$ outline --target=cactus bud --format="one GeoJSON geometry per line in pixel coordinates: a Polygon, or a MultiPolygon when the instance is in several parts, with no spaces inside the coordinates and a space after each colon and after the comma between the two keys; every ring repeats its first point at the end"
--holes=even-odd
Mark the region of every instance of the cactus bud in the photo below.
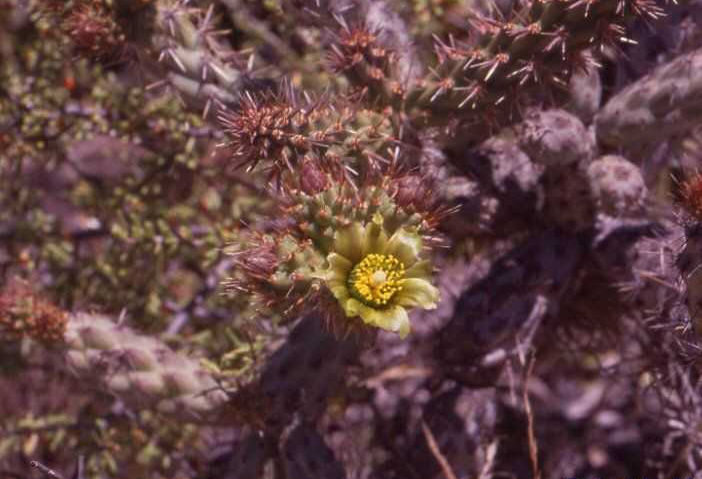
{"type": "Polygon", "coordinates": [[[686,212],[697,221],[702,221],[702,174],[696,174],[683,183],[680,189],[680,202],[686,212]]]}
{"type": "Polygon", "coordinates": [[[634,213],[640,212],[647,194],[647,189],[640,170],[637,166],[622,157],[614,155],[606,155],[592,162],[589,166],[587,171],[591,190],[600,210],[610,216],[622,216],[634,213]]]}
{"type": "Polygon", "coordinates": [[[301,188],[306,194],[313,195],[320,193],[329,187],[329,180],[326,174],[321,169],[315,160],[308,155],[306,155],[302,163],[300,171],[300,182],[301,188]]]}
{"type": "Polygon", "coordinates": [[[69,10],[66,15],[62,26],[64,31],[71,40],[78,51],[82,54],[91,57],[100,58],[114,56],[118,49],[124,45],[125,37],[120,27],[114,20],[111,13],[103,4],[87,0],[69,10]]]}
{"type": "Polygon", "coordinates": [[[49,343],[61,340],[65,334],[67,319],[67,313],[58,308],[32,291],[28,284],[16,280],[10,283],[0,294],[0,337],[7,336],[9,340],[24,337],[29,337],[36,340],[49,343]]]}

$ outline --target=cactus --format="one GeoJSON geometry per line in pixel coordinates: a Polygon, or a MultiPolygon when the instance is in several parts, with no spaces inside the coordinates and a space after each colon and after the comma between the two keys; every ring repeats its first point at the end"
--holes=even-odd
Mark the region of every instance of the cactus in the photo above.
{"type": "Polygon", "coordinates": [[[303,96],[294,91],[278,94],[248,94],[237,111],[222,110],[219,118],[227,136],[227,141],[222,143],[237,168],[244,165],[252,169],[260,162],[264,162],[272,180],[281,186],[289,184],[299,188],[313,188],[307,193],[317,193],[315,185],[296,184],[297,181],[321,175],[314,171],[315,167],[337,179],[349,179],[356,175],[360,181],[377,175],[378,163],[384,160],[379,153],[390,147],[393,133],[393,124],[378,113],[368,109],[355,108],[352,104],[344,101],[332,102],[324,98],[314,99],[307,95],[303,96]],[[305,178],[289,178],[296,167],[305,167],[305,178]],[[281,177],[287,173],[288,178],[281,177]]]}
{"type": "Polygon", "coordinates": [[[602,241],[593,256],[594,261],[612,286],[619,290],[619,299],[628,315],[632,315],[644,320],[659,320],[668,318],[671,308],[680,301],[680,295],[675,264],[681,236],[680,228],[673,223],[658,224],[645,222],[643,224],[621,227],[602,241]]]}
{"type": "Polygon", "coordinates": [[[568,107],[569,110],[577,116],[586,124],[591,123],[600,106],[602,98],[602,84],[599,72],[596,68],[590,68],[584,72],[576,71],[571,77],[569,84],[570,101],[568,107]]]}
{"type": "Polygon", "coordinates": [[[597,159],[588,166],[587,174],[590,182],[590,188],[597,203],[598,211],[614,217],[641,214],[647,197],[647,189],[640,171],[638,167],[624,158],[613,155],[608,155],[597,159]]]}
{"type": "Polygon", "coordinates": [[[595,145],[582,122],[576,117],[563,110],[546,110],[544,111],[536,111],[527,115],[523,123],[519,125],[518,137],[520,145],[532,160],[547,167],[568,166],[578,163],[588,162],[594,155],[595,145]]]}
{"type": "Polygon", "coordinates": [[[585,230],[592,227],[596,213],[595,200],[588,181],[587,170],[595,152],[595,145],[583,124],[578,118],[563,110],[545,110],[529,115],[517,128],[519,144],[535,163],[543,165],[544,171],[542,178],[544,201],[544,216],[549,222],[567,230],[585,230]]]}
{"type": "Polygon", "coordinates": [[[20,338],[26,337],[49,344],[59,342],[63,337],[68,321],[68,314],[49,301],[35,293],[28,284],[15,279],[0,294],[0,339],[7,341],[15,341],[20,338]]]}
{"type": "Polygon", "coordinates": [[[518,212],[527,216],[537,210],[537,198],[538,184],[542,171],[521,148],[511,132],[506,133],[490,138],[478,146],[471,155],[471,161],[464,168],[478,178],[481,185],[488,191],[495,195],[502,208],[506,209],[505,216],[518,212]]]}
{"type": "Polygon", "coordinates": [[[238,258],[238,275],[229,280],[229,288],[256,294],[263,306],[278,314],[290,317],[309,313],[310,298],[316,298],[329,324],[342,335],[356,327],[374,326],[406,335],[410,329],[405,307],[435,307],[437,291],[428,281],[430,269],[420,255],[422,244],[434,241],[433,233],[440,219],[449,211],[437,203],[421,177],[396,172],[397,158],[389,162],[376,152],[387,146],[393,125],[369,110],[297,99],[293,92],[287,97],[271,96],[260,98],[249,97],[242,109],[235,113],[224,112],[220,117],[230,140],[222,145],[238,165],[248,164],[251,170],[261,163],[281,194],[280,222],[293,219],[294,226],[280,228],[266,235],[258,235],[231,248],[230,253],[238,258]],[[366,261],[380,283],[365,286],[367,294],[355,287],[348,289],[352,276],[366,261]],[[381,302],[372,299],[376,286],[389,289],[381,302]],[[254,252],[261,259],[254,262],[245,259],[254,252]],[[302,178],[293,175],[297,167],[306,173],[302,178]],[[392,266],[372,259],[394,261],[392,266]]]}
{"type": "Polygon", "coordinates": [[[126,327],[117,325],[104,316],[81,313],[71,317],[68,323],[65,339],[67,347],[66,354],[67,364],[78,374],[85,376],[96,376],[108,391],[125,399],[129,396],[135,401],[166,413],[179,414],[186,418],[199,419],[216,413],[227,400],[227,394],[209,373],[196,360],[178,354],[154,337],[140,335],[126,327]]]}
{"type": "Polygon", "coordinates": [[[619,41],[628,41],[621,23],[628,16],[639,16],[654,19],[662,15],[661,9],[652,2],[601,2],[595,8],[588,2],[548,2],[543,4],[519,3],[506,18],[487,18],[476,15],[471,21],[475,30],[475,39],[464,45],[454,42],[438,42],[436,48],[439,54],[441,68],[434,77],[425,81],[407,94],[408,103],[435,111],[455,111],[459,114],[474,115],[479,112],[490,116],[489,108],[505,103],[509,105],[514,91],[518,92],[526,86],[538,86],[565,85],[573,71],[583,67],[590,61],[584,51],[594,45],[611,45],[619,41]]]}
{"type": "Polygon", "coordinates": [[[141,31],[134,34],[151,43],[147,49],[158,62],[166,68],[166,73],[159,75],[165,82],[197,106],[203,108],[203,116],[207,116],[213,103],[234,105],[237,101],[237,94],[244,81],[245,73],[235,66],[231,59],[230,50],[222,40],[213,26],[214,4],[210,4],[206,9],[193,8],[184,0],[161,0],[136,12],[139,17],[136,21],[147,23],[147,28],[153,32],[151,38],[144,37],[141,31]]]}
{"type": "Polygon", "coordinates": [[[392,71],[397,65],[397,51],[388,50],[379,39],[379,32],[375,32],[366,26],[360,27],[346,27],[341,33],[338,40],[332,46],[328,61],[335,72],[342,73],[352,81],[368,91],[362,90],[362,94],[368,96],[369,103],[380,102],[387,104],[400,101],[405,92],[405,86],[393,79],[401,76],[392,71]]]}
{"type": "Polygon", "coordinates": [[[702,59],[702,53],[698,50],[681,56],[659,67],[648,75],[624,89],[609,100],[595,118],[597,140],[608,147],[629,148],[641,148],[664,140],[672,135],[679,135],[694,126],[700,110],[699,97],[700,80],[698,76],[702,59]]]}
{"type": "Polygon", "coordinates": [[[136,55],[143,66],[159,72],[159,84],[164,83],[172,87],[195,105],[204,109],[202,113],[206,116],[214,102],[236,104],[236,92],[243,81],[244,73],[236,67],[230,57],[231,52],[213,27],[214,3],[203,9],[192,7],[185,0],[162,0],[151,2],[120,0],[108,3],[97,0],[80,0],[66,4],[61,9],[49,4],[43,8],[49,17],[56,16],[56,20],[75,49],[81,54],[108,62],[129,60],[136,55]]]}

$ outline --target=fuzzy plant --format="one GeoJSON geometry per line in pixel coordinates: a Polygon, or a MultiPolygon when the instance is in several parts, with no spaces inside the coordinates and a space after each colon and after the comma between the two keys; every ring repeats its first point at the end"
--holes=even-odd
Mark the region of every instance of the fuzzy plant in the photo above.
{"type": "Polygon", "coordinates": [[[188,418],[216,414],[227,398],[226,393],[209,372],[194,359],[175,353],[166,345],[152,337],[139,335],[126,327],[121,327],[106,317],[88,314],[78,314],[70,318],[65,335],[67,365],[82,376],[95,375],[105,389],[125,399],[130,396],[136,401],[141,401],[167,413],[178,413],[188,418]]]}

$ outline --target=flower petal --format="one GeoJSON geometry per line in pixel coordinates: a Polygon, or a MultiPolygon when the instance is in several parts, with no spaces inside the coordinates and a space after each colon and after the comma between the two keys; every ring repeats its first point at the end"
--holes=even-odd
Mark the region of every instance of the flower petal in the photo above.
{"type": "Polygon", "coordinates": [[[409,268],[417,262],[422,248],[422,240],[420,235],[401,228],[394,233],[387,243],[385,250],[385,254],[390,254],[396,257],[403,263],[406,268],[409,268]]]}
{"type": "Polygon", "coordinates": [[[346,301],[341,303],[343,309],[347,317],[354,317],[360,315],[360,310],[366,306],[361,302],[352,297],[346,301]]]}
{"type": "Polygon", "coordinates": [[[339,231],[335,234],[334,244],[333,248],[335,252],[349,260],[352,264],[356,264],[362,260],[365,240],[365,229],[361,224],[354,222],[348,227],[339,231]]]}
{"type": "Polygon", "coordinates": [[[398,305],[398,306],[393,307],[397,310],[396,317],[399,322],[397,331],[401,339],[404,339],[410,332],[411,328],[410,324],[409,317],[405,309],[398,305]]]}
{"type": "Polygon", "coordinates": [[[360,316],[364,323],[389,331],[396,332],[403,338],[409,333],[410,329],[409,317],[405,309],[397,304],[385,309],[375,309],[364,304],[352,298],[346,302],[345,309],[347,316],[360,316]]]}
{"type": "Polygon", "coordinates": [[[345,284],[329,284],[328,286],[333,295],[339,302],[343,306],[350,298],[350,292],[345,284]]]}
{"type": "Polygon", "coordinates": [[[402,307],[398,305],[395,305],[387,309],[380,311],[381,315],[376,325],[381,328],[389,331],[396,332],[404,339],[410,331],[410,326],[409,317],[406,310],[402,307]]]}
{"type": "Polygon", "coordinates": [[[436,309],[439,298],[439,290],[426,280],[418,278],[408,278],[401,281],[402,289],[394,296],[393,301],[399,305],[409,307],[420,307],[423,309],[436,309]]]}
{"type": "Polygon", "coordinates": [[[388,241],[387,233],[383,227],[383,220],[380,215],[376,214],[371,222],[367,223],[365,226],[365,238],[363,256],[364,258],[367,254],[374,253],[383,253],[384,250],[388,241]]]}
{"type": "Polygon", "coordinates": [[[330,278],[337,279],[341,279],[346,280],[353,266],[350,260],[343,256],[336,253],[332,253],[327,256],[327,258],[329,265],[330,278]]]}
{"type": "Polygon", "coordinates": [[[433,268],[430,260],[422,260],[417,262],[405,271],[405,278],[416,278],[427,279],[431,278],[433,268]]]}

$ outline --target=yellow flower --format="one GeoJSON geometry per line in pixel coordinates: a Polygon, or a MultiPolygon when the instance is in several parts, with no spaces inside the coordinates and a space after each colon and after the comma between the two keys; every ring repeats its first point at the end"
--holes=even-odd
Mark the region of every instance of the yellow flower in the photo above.
{"type": "Polygon", "coordinates": [[[434,309],[439,298],[439,291],[431,283],[431,266],[429,261],[421,260],[422,241],[419,234],[400,227],[390,238],[383,228],[382,219],[378,214],[372,222],[362,225],[357,222],[335,234],[332,252],[327,256],[328,268],[322,276],[331,292],[339,302],[347,317],[351,318],[358,316],[367,324],[398,333],[403,339],[410,332],[410,326],[407,309],[417,307],[425,309],[434,309]]]}

